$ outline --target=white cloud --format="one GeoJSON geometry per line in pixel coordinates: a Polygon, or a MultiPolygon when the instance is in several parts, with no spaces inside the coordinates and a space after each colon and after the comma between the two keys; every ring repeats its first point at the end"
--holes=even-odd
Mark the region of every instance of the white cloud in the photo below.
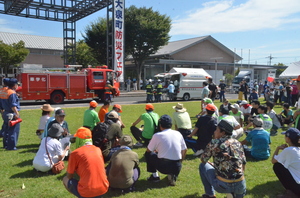
{"type": "Polygon", "coordinates": [[[222,1],[213,1],[202,4],[203,7],[198,9],[187,12],[187,17],[175,20],[172,23],[171,35],[205,35],[215,33],[237,32],[246,31],[276,28],[280,27],[281,25],[300,22],[300,0],[274,0],[270,1],[262,0],[248,0],[244,3],[237,5],[235,5],[233,0],[224,0],[222,1]]]}
{"type": "Polygon", "coordinates": [[[9,21],[4,19],[0,19],[0,32],[6,32],[15,33],[26,34],[30,34],[34,33],[32,31],[24,30],[20,28],[13,28],[9,27],[13,24],[9,21]]]}

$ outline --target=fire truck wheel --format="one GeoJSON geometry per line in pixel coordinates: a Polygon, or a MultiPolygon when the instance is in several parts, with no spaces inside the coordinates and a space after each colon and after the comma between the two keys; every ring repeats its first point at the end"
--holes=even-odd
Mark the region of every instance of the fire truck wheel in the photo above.
{"type": "Polygon", "coordinates": [[[50,99],[52,104],[60,104],[64,102],[64,94],[60,91],[54,91],[51,95],[51,99],[50,99]]]}

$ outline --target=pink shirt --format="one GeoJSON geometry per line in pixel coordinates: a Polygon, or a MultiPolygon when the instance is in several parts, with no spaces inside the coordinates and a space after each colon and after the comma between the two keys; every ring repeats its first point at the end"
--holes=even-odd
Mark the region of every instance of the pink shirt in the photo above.
{"type": "Polygon", "coordinates": [[[293,95],[297,95],[298,93],[297,85],[294,85],[293,83],[292,87],[293,89],[291,93],[293,95]]]}

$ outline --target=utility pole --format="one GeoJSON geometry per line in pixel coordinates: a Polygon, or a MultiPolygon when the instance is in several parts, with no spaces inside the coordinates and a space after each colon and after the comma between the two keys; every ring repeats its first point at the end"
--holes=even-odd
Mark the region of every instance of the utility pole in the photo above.
{"type": "Polygon", "coordinates": [[[265,57],[269,59],[269,65],[271,65],[271,62],[273,58],[276,58],[274,57],[270,54],[270,56],[265,57]]]}

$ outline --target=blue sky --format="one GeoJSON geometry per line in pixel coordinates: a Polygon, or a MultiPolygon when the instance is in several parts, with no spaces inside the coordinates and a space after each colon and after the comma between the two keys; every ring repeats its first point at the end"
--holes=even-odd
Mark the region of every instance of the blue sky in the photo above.
{"type": "MultiPolygon", "coordinates": [[[[288,65],[292,62],[300,61],[300,0],[272,0],[268,1],[264,0],[216,0],[216,1],[202,0],[126,0],[126,6],[134,5],[137,7],[152,7],[154,11],[157,11],[168,16],[172,19],[172,28],[170,33],[172,41],[208,35],[210,35],[233,51],[235,49],[237,54],[243,57],[243,64],[269,64],[268,56],[272,55],[272,64],[280,62],[288,65]]],[[[0,14],[0,31],[5,32],[21,33],[45,36],[58,37],[62,37],[63,32],[62,23],[11,16],[0,14]]],[[[83,33],[86,26],[93,22],[99,17],[105,17],[107,12],[103,10],[82,19],[76,23],[77,29],[77,39],[81,38],[81,33],[83,33]]]]}

